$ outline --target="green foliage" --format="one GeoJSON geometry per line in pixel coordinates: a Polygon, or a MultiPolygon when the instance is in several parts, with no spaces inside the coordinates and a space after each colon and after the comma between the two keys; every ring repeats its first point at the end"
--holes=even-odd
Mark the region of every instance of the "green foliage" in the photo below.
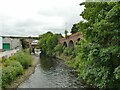
{"type": "Polygon", "coordinates": [[[74,34],[74,33],[78,32],[79,28],[78,24],[74,24],[71,30],[71,33],[74,34]]]}
{"type": "Polygon", "coordinates": [[[27,49],[29,47],[29,43],[24,39],[21,39],[22,47],[23,49],[27,49]]]}
{"type": "Polygon", "coordinates": [[[66,38],[67,38],[68,31],[66,29],[64,33],[66,38]]]}
{"type": "Polygon", "coordinates": [[[6,60],[5,64],[7,61],[7,66],[3,67],[2,68],[2,87],[4,88],[6,85],[11,84],[9,83],[17,78],[17,77],[23,73],[23,67],[22,66],[18,61],[14,61],[6,60]]]}
{"type": "Polygon", "coordinates": [[[24,69],[26,69],[30,66],[32,65],[32,56],[29,55],[29,54],[22,51],[18,52],[15,54],[16,58],[17,61],[20,62],[24,69]]]}
{"type": "Polygon", "coordinates": [[[74,48],[64,47],[64,49],[63,54],[67,56],[75,57],[76,55],[74,54],[76,54],[74,50],[74,48]]]}
{"type": "Polygon", "coordinates": [[[54,34],[50,32],[46,32],[48,33],[43,34],[40,39],[39,41],[39,45],[41,50],[44,54],[46,54],[50,56],[54,56],[55,55],[54,48],[54,46],[55,48],[58,43],[58,39],[63,36],[60,35],[62,34],[54,34]]]}
{"type": "Polygon", "coordinates": [[[116,68],[115,69],[114,74],[115,72],[115,78],[118,80],[120,80],[120,65],[116,68]]]}
{"type": "Polygon", "coordinates": [[[7,85],[8,85],[20,75],[24,74],[23,73],[23,69],[25,69],[29,67],[30,64],[31,66],[32,62],[32,57],[28,54],[26,52],[20,51],[18,52],[14,55],[7,59],[4,59],[2,62],[2,87],[5,88],[6,86],[7,85]]]}
{"type": "Polygon", "coordinates": [[[59,44],[54,48],[54,49],[56,53],[60,54],[59,55],[63,53],[63,45],[59,44]]]}
{"type": "MultiPolygon", "coordinates": [[[[75,61],[73,66],[79,71],[80,75],[79,77],[83,79],[89,84],[96,87],[101,88],[120,88],[119,86],[120,82],[120,46],[119,48],[120,42],[120,35],[119,37],[120,31],[120,3],[118,2],[112,3],[114,2],[86,2],[81,4],[81,5],[85,5],[85,8],[81,15],[85,20],[84,23],[82,20],[79,24],[78,22],[79,28],[79,32],[80,30],[82,34],[84,39],[81,40],[78,44],[76,48],[77,56],[75,57],[75,61]]],[[[69,51],[67,50],[63,53],[67,53],[69,51]]]]}

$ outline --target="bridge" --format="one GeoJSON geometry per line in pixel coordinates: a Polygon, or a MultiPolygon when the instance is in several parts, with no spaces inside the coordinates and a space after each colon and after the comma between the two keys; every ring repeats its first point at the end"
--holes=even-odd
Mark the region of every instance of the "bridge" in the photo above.
{"type": "Polygon", "coordinates": [[[63,46],[70,47],[74,47],[77,42],[80,41],[81,37],[82,39],[82,34],[80,32],[76,32],[78,33],[75,33],[69,36],[59,39],[59,44],[62,44],[63,46]]]}

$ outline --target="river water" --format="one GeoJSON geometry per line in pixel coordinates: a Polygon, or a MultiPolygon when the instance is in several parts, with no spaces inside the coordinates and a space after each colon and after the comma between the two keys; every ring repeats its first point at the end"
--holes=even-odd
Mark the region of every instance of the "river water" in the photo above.
{"type": "Polygon", "coordinates": [[[80,80],[79,82],[76,77],[71,73],[74,72],[73,70],[69,68],[65,65],[64,61],[57,59],[44,56],[39,57],[41,58],[37,57],[36,56],[36,60],[39,60],[40,63],[36,66],[35,71],[29,78],[28,76],[28,79],[23,82],[18,88],[84,88],[84,84],[83,86],[81,82],[80,84],[80,80]]]}

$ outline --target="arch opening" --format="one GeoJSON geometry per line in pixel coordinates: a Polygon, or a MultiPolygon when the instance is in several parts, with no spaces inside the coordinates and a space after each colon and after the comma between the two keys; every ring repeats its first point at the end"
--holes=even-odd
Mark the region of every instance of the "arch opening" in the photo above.
{"type": "Polygon", "coordinates": [[[80,41],[80,38],[78,38],[77,41],[80,41]]]}
{"type": "Polygon", "coordinates": [[[71,40],[70,39],[68,46],[70,47],[74,47],[74,42],[71,40]]]}
{"type": "Polygon", "coordinates": [[[67,47],[67,43],[65,42],[64,41],[63,46],[67,47]]]}

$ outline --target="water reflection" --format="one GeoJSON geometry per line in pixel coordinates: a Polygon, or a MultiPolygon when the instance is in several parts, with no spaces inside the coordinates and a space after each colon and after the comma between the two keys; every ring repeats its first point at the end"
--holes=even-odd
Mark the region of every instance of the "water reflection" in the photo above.
{"type": "Polygon", "coordinates": [[[38,60],[40,60],[40,65],[39,63],[35,69],[35,72],[24,82],[18,87],[20,88],[84,88],[84,85],[83,85],[77,80],[75,76],[71,74],[71,70],[65,65],[63,61],[58,59],[44,56],[41,56],[40,59],[38,58],[35,59],[38,60]]]}
{"type": "Polygon", "coordinates": [[[54,59],[54,58],[49,57],[44,55],[41,55],[40,58],[40,66],[44,71],[48,71],[51,70],[51,69],[56,67],[56,63],[54,59]]]}

